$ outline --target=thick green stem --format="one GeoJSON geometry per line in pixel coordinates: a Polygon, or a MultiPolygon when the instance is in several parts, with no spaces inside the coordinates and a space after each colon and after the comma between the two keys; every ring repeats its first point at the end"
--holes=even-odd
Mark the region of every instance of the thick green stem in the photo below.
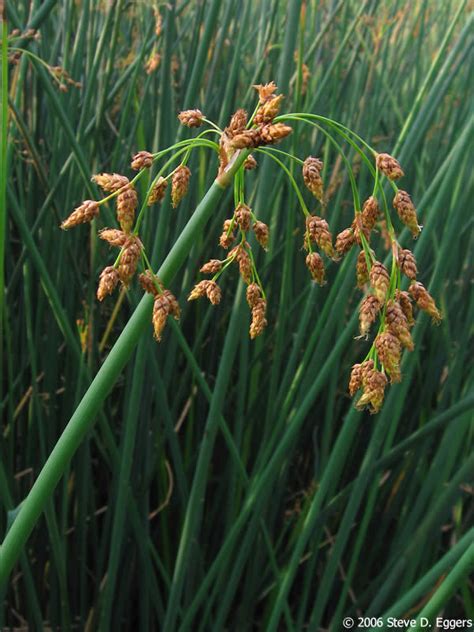
{"type": "MultiPolygon", "coordinates": [[[[144,329],[149,325],[153,296],[145,295],[137,307],[81,401],[45,464],[6,536],[0,550],[0,586],[5,583],[24,545],[67,465],[91,426],[107,395],[111,390],[131,355],[144,329]]],[[[214,182],[198,206],[157,273],[165,285],[169,284],[185,260],[222,196],[225,186],[248,155],[244,151],[236,159],[224,178],[214,182]]]]}

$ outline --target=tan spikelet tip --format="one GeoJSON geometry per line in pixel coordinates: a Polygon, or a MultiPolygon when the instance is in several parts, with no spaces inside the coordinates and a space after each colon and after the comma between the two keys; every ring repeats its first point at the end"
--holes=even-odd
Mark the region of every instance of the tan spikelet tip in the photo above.
{"type": "Polygon", "coordinates": [[[119,274],[117,269],[112,266],[107,267],[101,272],[97,292],[97,297],[99,301],[102,301],[107,295],[111,294],[116,287],[120,279],[119,274]]]}
{"type": "Polygon", "coordinates": [[[129,179],[125,176],[115,173],[111,174],[105,173],[93,175],[92,180],[106,192],[115,192],[124,187],[129,186],[129,179]]]}
{"type": "Polygon", "coordinates": [[[72,212],[68,218],[63,221],[60,226],[62,230],[66,230],[80,224],[92,221],[99,213],[99,206],[97,202],[92,200],[86,200],[72,212]]]}

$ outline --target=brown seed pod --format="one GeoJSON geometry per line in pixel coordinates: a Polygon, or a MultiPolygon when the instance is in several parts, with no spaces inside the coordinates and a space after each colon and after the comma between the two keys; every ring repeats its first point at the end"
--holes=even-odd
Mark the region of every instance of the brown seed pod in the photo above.
{"type": "Polygon", "coordinates": [[[232,148],[235,149],[253,148],[257,147],[262,144],[262,140],[261,136],[260,129],[244,129],[233,136],[229,143],[232,148]]]}
{"type": "Polygon", "coordinates": [[[292,128],[284,123],[278,123],[265,125],[260,129],[261,144],[273,144],[281,140],[287,136],[292,133],[292,128]]]}
{"type": "Polygon", "coordinates": [[[105,228],[99,232],[99,237],[103,240],[107,241],[111,246],[120,247],[124,245],[128,238],[127,234],[121,230],[105,228]]]}
{"type": "Polygon", "coordinates": [[[267,321],[265,317],[266,309],[266,303],[265,299],[259,297],[255,302],[252,308],[252,319],[249,332],[251,339],[254,339],[261,334],[267,325],[267,321]]]}
{"type": "Polygon", "coordinates": [[[391,383],[401,382],[400,365],[401,345],[399,339],[394,334],[389,331],[385,331],[377,336],[375,340],[375,345],[379,358],[385,369],[390,375],[391,383]]]}
{"type": "Polygon", "coordinates": [[[263,103],[258,109],[253,122],[257,125],[264,125],[270,123],[277,115],[279,111],[281,102],[285,96],[280,95],[274,96],[263,103]]]}
{"type": "Polygon", "coordinates": [[[206,290],[206,295],[212,305],[216,305],[220,303],[221,297],[222,295],[221,290],[217,283],[213,281],[209,281],[206,290]]]}
{"type": "Polygon", "coordinates": [[[250,284],[252,281],[252,265],[250,257],[245,247],[241,243],[229,253],[229,257],[233,257],[238,264],[239,268],[240,275],[246,284],[250,284]]]}
{"type": "Polygon", "coordinates": [[[139,274],[139,282],[143,290],[148,293],[154,296],[161,294],[164,289],[163,285],[158,278],[151,270],[148,269],[144,273],[139,274]]]}
{"type": "Polygon", "coordinates": [[[361,363],[353,365],[351,372],[349,384],[349,392],[352,397],[358,389],[362,387],[365,378],[369,372],[373,370],[374,364],[373,360],[367,360],[361,363]]]}
{"type": "Polygon", "coordinates": [[[277,85],[273,81],[266,84],[257,84],[252,86],[257,90],[259,97],[259,104],[263,104],[274,97],[274,93],[277,89],[277,85]]]}
{"type": "Polygon", "coordinates": [[[377,199],[373,196],[371,196],[364,202],[361,214],[362,225],[365,230],[370,234],[374,227],[380,215],[380,210],[377,199]]]}
{"type": "Polygon", "coordinates": [[[174,172],[172,176],[172,188],[171,193],[172,205],[175,209],[186,194],[188,190],[191,173],[190,169],[184,165],[180,165],[174,172]]]}
{"type": "Polygon", "coordinates": [[[442,316],[436,305],[434,300],[421,282],[412,282],[408,290],[419,308],[426,312],[432,317],[433,321],[437,324],[442,320],[442,316]]]}
{"type": "Polygon", "coordinates": [[[135,220],[135,212],[138,202],[138,197],[134,188],[130,187],[119,193],[117,200],[117,219],[122,229],[126,233],[130,233],[135,220]]]}
{"type": "Polygon", "coordinates": [[[112,266],[108,266],[101,271],[97,292],[97,297],[99,301],[102,301],[105,297],[113,292],[117,285],[120,279],[119,274],[117,269],[112,266]]]}
{"type": "Polygon", "coordinates": [[[306,257],[306,265],[311,274],[313,280],[317,282],[321,286],[325,285],[325,270],[323,261],[320,255],[315,252],[311,252],[306,257]]]}
{"type": "Polygon", "coordinates": [[[369,276],[371,286],[375,295],[381,304],[384,304],[390,285],[390,276],[388,270],[382,263],[375,261],[372,266],[369,276]]]}
{"type": "Polygon", "coordinates": [[[302,169],[303,179],[306,186],[319,201],[323,201],[324,196],[323,187],[323,182],[321,176],[321,172],[323,168],[323,163],[320,159],[310,156],[304,160],[302,169]]]}
{"type": "Polygon", "coordinates": [[[256,305],[257,300],[263,297],[262,296],[260,288],[257,283],[252,283],[247,287],[246,294],[246,299],[248,304],[251,309],[256,305]]]}
{"type": "Polygon", "coordinates": [[[413,238],[417,238],[421,231],[421,227],[418,223],[416,209],[412,201],[410,196],[406,191],[398,190],[393,201],[393,205],[397,212],[401,221],[408,227],[412,234],[413,238]]]}
{"type": "Polygon", "coordinates": [[[121,281],[126,288],[136,271],[141,254],[142,248],[141,240],[134,236],[130,236],[123,247],[118,267],[118,271],[121,281]]]}
{"type": "Polygon", "coordinates": [[[395,180],[398,179],[404,175],[404,173],[400,165],[396,159],[386,153],[376,154],[376,163],[377,167],[385,176],[391,180],[395,180]]]}
{"type": "Polygon", "coordinates": [[[125,176],[115,173],[112,174],[104,173],[93,175],[92,180],[106,192],[115,192],[129,185],[129,179],[125,176]]]}
{"type": "Polygon", "coordinates": [[[317,244],[326,255],[331,258],[335,256],[335,252],[332,243],[332,238],[327,221],[317,216],[308,216],[306,219],[306,228],[310,239],[317,244]]]}
{"type": "Polygon", "coordinates": [[[376,320],[381,308],[381,304],[376,297],[372,295],[367,295],[361,303],[359,310],[359,322],[360,332],[362,336],[366,336],[368,333],[372,324],[376,320]]]}
{"type": "Polygon", "coordinates": [[[361,290],[369,280],[369,273],[367,263],[367,261],[364,250],[361,250],[358,256],[356,266],[357,287],[361,290]]]}
{"type": "Polygon", "coordinates": [[[223,262],[219,260],[216,259],[212,259],[206,263],[200,268],[200,272],[206,274],[215,274],[221,270],[223,262]]]}
{"type": "Polygon", "coordinates": [[[229,138],[233,138],[237,134],[245,130],[247,123],[247,112],[243,109],[239,109],[232,115],[228,127],[224,130],[229,138]]]}
{"type": "Polygon", "coordinates": [[[168,290],[164,290],[162,293],[157,295],[154,302],[152,319],[154,330],[154,336],[157,341],[160,341],[163,330],[166,324],[167,317],[170,315],[179,321],[180,313],[179,305],[173,294],[168,290]]]}
{"type": "Polygon", "coordinates": [[[61,229],[66,230],[74,227],[80,224],[92,221],[99,213],[99,205],[96,201],[90,200],[85,200],[82,204],[75,209],[60,225],[61,229]]]}
{"type": "Polygon", "coordinates": [[[149,206],[157,202],[161,201],[164,197],[166,193],[166,189],[168,185],[168,181],[164,178],[160,176],[154,185],[148,197],[147,203],[149,206]]]}
{"type": "Polygon", "coordinates": [[[139,171],[145,168],[149,168],[153,163],[153,154],[147,151],[139,151],[139,152],[133,156],[131,164],[131,168],[136,171],[139,171]]]}
{"type": "Polygon", "coordinates": [[[363,387],[364,389],[362,395],[356,404],[356,408],[360,410],[368,406],[371,414],[376,414],[380,410],[383,403],[385,388],[387,384],[387,379],[384,373],[371,368],[367,373],[364,379],[363,387]]]}
{"type": "Polygon", "coordinates": [[[234,217],[237,224],[241,230],[245,232],[249,230],[251,225],[251,209],[246,205],[240,202],[234,212],[234,217]]]}
{"type": "Polygon", "coordinates": [[[232,225],[232,220],[228,219],[224,221],[223,230],[219,240],[219,243],[221,247],[227,250],[231,246],[235,239],[235,234],[230,229],[232,225]]]}
{"type": "Polygon", "coordinates": [[[269,229],[268,225],[263,222],[257,220],[253,225],[253,230],[256,238],[261,247],[266,251],[268,247],[269,237],[269,229]]]}
{"type": "Polygon", "coordinates": [[[409,279],[415,280],[417,275],[417,267],[416,260],[414,254],[410,250],[406,249],[400,249],[398,253],[398,260],[400,269],[409,279]]]}
{"type": "Polygon", "coordinates": [[[410,334],[408,321],[402,308],[398,301],[392,299],[387,302],[386,311],[386,321],[388,328],[388,330],[396,336],[404,347],[411,351],[414,349],[414,344],[410,334]]]}
{"type": "Polygon", "coordinates": [[[402,310],[407,320],[408,327],[410,328],[414,326],[415,322],[413,315],[413,309],[411,299],[409,293],[405,291],[400,290],[396,290],[395,295],[395,300],[399,303],[402,310]]]}
{"type": "Polygon", "coordinates": [[[203,123],[204,116],[202,112],[198,109],[191,109],[180,112],[178,116],[180,123],[190,128],[200,127],[203,123]]]}
{"type": "Polygon", "coordinates": [[[249,155],[246,159],[244,163],[244,168],[247,170],[254,170],[257,166],[257,162],[253,155],[249,155]]]}
{"type": "Polygon", "coordinates": [[[343,256],[351,249],[355,242],[355,238],[354,231],[350,228],[345,229],[337,235],[335,245],[335,249],[338,255],[343,256]]]}

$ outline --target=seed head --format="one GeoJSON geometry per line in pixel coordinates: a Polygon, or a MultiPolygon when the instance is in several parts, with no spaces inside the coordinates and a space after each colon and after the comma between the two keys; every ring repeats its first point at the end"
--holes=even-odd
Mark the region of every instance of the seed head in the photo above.
{"type": "Polygon", "coordinates": [[[262,298],[257,298],[252,308],[252,319],[249,332],[251,339],[254,339],[261,334],[267,325],[267,321],[265,317],[266,309],[266,301],[262,298]]]}
{"type": "Polygon", "coordinates": [[[321,176],[321,172],[323,167],[323,163],[320,159],[310,156],[305,159],[302,169],[303,179],[306,186],[319,201],[323,201],[324,194],[323,193],[323,182],[321,176]]]}
{"type": "Polygon", "coordinates": [[[253,155],[249,155],[246,159],[244,163],[244,168],[247,170],[254,170],[257,166],[257,162],[253,155]]]}
{"type": "Polygon", "coordinates": [[[186,194],[188,190],[191,173],[190,169],[184,165],[180,165],[174,172],[172,176],[172,189],[171,191],[172,205],[175,209],[186,194]]]}
{"type": "Polygon", "coordinates": [[[270,123],[277,115],[279,111],[281,102],[285,96],[279,95],[270,98],[261,105],[258,110],[255,116],[254,120],[255,124],[260,125],[264,125],[270,123]]]}
{"type": "Polygon", "coordinates": [[[235,220],[240,229],[245,232],[249,230],[251,225],[251,209],[243,203],[239,203],[234,213],[235,220]]]}
{"type": "Polygon", "coordinates": [[[437,308],[434,300],[421,282],[412,282],[408,290],[419,308],[426,312],[432,317],[433,321],[437,324],[442,320],[442,316],[440,312],[437,308]]]}
{"type": "Polygon", "coordinates": [[[260,221],[256,221],[253,225],[253,230],[256,238],[261,247],[265,250],[267,250],[269,239],[269,229],[268,225],[260,221]]]}
{"type": "Polygon", "coordinates": [[[273,81],[266,84],[259,84],[252,86],[258,91],[259,99],[259,103],[262,104],[273,98],[273,93],[277,90],[277,86],[273,81]]]}
{"type": "Polygon", "coordinates": [[[410,279],[415,280],[417,275],[417,267],[416,260],[413,253],[407,249],[400,249],[398,253],[398,258],[400,270],[410,279]]]}
{"type": "Polygon", "coordinates": [[[352,397],[363,384],[365,378],[369,372],[373,370],[374,366],[373,360],[367,360],[362,363],[353,365],[351,372],[349,384],[349,392],[352,397]]]}
{"type": "Polygon", "coordinates": [[[62,222],[60,227],[64,230],[66,230],[80,224],[89,222],[99,214],[99,206],[97,202],[92,200],[86,200],[79,206],[62,222]]]}
{"type": "Polygon", "coordinates": [[[151,205],[162,200],[164,198],[168,184],[167,180],[161,176],[160,176],[154,185],[149,195],[147,204],[150,206],[151,205]]]}
{"type": "Polygon", "coordinates": [[[364,250],[361,250],[358,256],[356,266],[357,287],[361,290],[369,280],[369,273],[367,263],[367,261],[364,250]]]}
{"type": "Polygon", "coordinates": [[[372,324],[376,320],[381,308],[381,303],[374,295],[367,295],[361,303],[359,310],[359,326],[361,335],[365,337],[368,333],[372,324]]]}
{"type": "Polygon", "coordinates": [[[252,148],[257,147],[262,144],[262,139],[260,129],[245,129],[238,132],[234,135],[230,141],[230,146],[235,149],[252,148]]]}
{"type": "Polygon", "coordinates": [[[207,280],[202,280],[194,286],[189,295],[187,300],[192,301],[205,296],[209,281],[207,280]]]}
{"type": "Polygon", "coordinates": [[[147,269],[145,272],[139,275],[139,282],[143,290],[148,293],[154,296],[158,296],[162,293],[164,289],[163,285],[156,275],[152,271],[147,269]]]}
{"type": "Polygon", "coordinates": [[[111,174],[105,173],[93,175],[92,180],[106,192],[115,192],[129,185],[129,179],[125,176],[115,173],[111,174]]]}
{"type": "Polygon", "coordinates": [[[369,235],[373,229],[378,219],[380,214],[380,210],[377,199],[373,196],[371,196],[364,202],[361,214],[362,224],[364,229],[368,231],[369,235]]]}
{"type": "Polygon", "coordinates": [[[369,276],[371,286],[375,295],[381,304],[384,304],[390,285],[390,276],[386,267],[382,263],[375,261],[372,266],[369,276]]]}
{"type": "Polygon", "coordinates": [[[237,134],[245,130],[247,123],[247,112],[243,109],[238,109],[232,116],[229,125],[225,130],[225,131],[229,138],[233,138],[237,134]]]}
{"type": "Polygon", "coordinates": [[[111,294],[116,287],[120,279],[119,274],[117,269],[112,266],[108,266],[101,272],[97,292],[97,297],[99,301],[102,301],[107,295],[111,294]]]}
{"type": "Polygon", "coordinates": [[[165,326],[168,315],[172,315],[177,321],[180,316],[180,310],[178,302],[172,293],[168,290],[164,290],[162,293],[156,296],[154,303],[152,319],[154,330],[154,336],[157,341],[160,341],[163,330],[165,326]]]}
{"type": "Polygon", "coordinates": [[[396,290],[395,295],[395,300],[399,303],[402,310],[407,320],[408,327],[410,328],[414,326],[415,322],[413,315],[413,309],[411,299],[409,293],[405,291],[400,290],[396,290]]]}
{"type": "Polygon", "coordinates": [[[306,228],[310,239],[317,244],[328,257],[334,257],[335,253],[332,243],[332,238],[327,221],[317,216],[308,216],[306,219],[306,228]]]}
{"type": "Polygon", "coordinates": [[[134,188],[130,187],[119,193],[117,200],[117,219],[122,229],[126,233],[130,233],[135,220],[135,212],[138,202],[138,197],[134,188]]]}
{"type": "Polygon", "coordinates": [[[139,171],[145,168],[149,168],[153,162],[153,154],[147,151],[143,150],[134,155],[132,159],[131,166],[133,170],[139,171]]]}
{"type": "Polygon", "coordinates": [[[367,372],[363,380],[363,393],[362,395],[356,404],[357,409],[362,410],[365,406],[369,406],[369,410],[371,414],[376,414],[380,410],[383,403],[385,388],[387,384],[387,379],[384,373],[381,372],[374,369],[367,370],[367,372]]]}
{"type": "Polygon", "coordinates": [[[264,125],[260,130],[261,140],[261,144],[273,144],[281,140],[287,136],[292,132],[292,128],[284,123],[277,123],[273,124],[264,125]]]}
{"type": "Polygon", "coordinates": [[[351,228],[347,228],[338,234],[336,238],[335,247],[337,254],[341,256],[345,255],[351,248],[355,242],[355,237],[354,232],[351,228]]]}
{"type": "Polygon", "coordinates": [[[246,294],[246,299],[248,304],[251,309],[256,305],[258,300],[262,298],[261,290],[257,283],[252,283],[247,287],[246,294]]]}
{"type": "Polygon", "coordinates": [[[313,280],[317,282],[321,286],[325,285],[325,270],[323,261],[320,255],[315,252],[311,252],[306,257],[306,265],[311,274],[313,280]]]}
{"type": "Polygon", "coordinates": [[[386,153],[376,154],[376,163],[377,167],[385,176],[391,180],[395,180],[403,176],[404,173],[400,165],[396,159],[386,153]]]}
{"type": "Polygon", "coordinates": [[[246,284],[250,284],[252,280],[252,265],[250,257],[245,247],[241,244],[240,244],[229,253],[229,257],[233,257],[239,266],[239,271],[242,278],[246,284]]]}
{"type": "Polygon", "coordinates": [[[395,300],[392,299],[387,302],[386,313],[386,321],[388,328],[388,330],[396,336],[404,347],[411,351],[415,348],[409,330],[408,320],[407,319],[400,304],[395,300]]]}
{"type": "Polygon", "coordinates": [[[402,190],[398,190],[394,198],[393,203],[394,208],[396,209],[401,221],[409,228],[412,234],[413,238],[417,238],[421,231],[421,227],[418,223],[416,209],[408,193],[402,190]]]}
{"type": "Polygon", "coordinates": [[[230,230],[232,225],[232,220],[228,219],[224,221],[223,227],[223,231],[220,237],[219,242],[221,247],[227,250],[232,244],[234,242],[235,236],[234,232],[230,230]]]}
{"type": "Polygon", "coordinates": [[[124,232],[117,229],[113,229],[105,228],[99,232],[99,237],[108,242],[112,246],[118,247],[122,247],[128,239],[128,235],[124,232]]]}
{"type": "Polygon", "coordinates": [[[123,247],[118,268],[120,279],[124,286],[127,287],[136,270],[141,255],[142,247],[141,241],[136,236],[130,236],[123,247]]]}
{"type": "Polygon", "coordinates": [[[401,378],[400,370],[400,366],[401,345],[399,339],[394,334],[389,331],[385,331],[377,336],[375,340],[375,345],[379,358],[383,365],[386,371],[390,374],[391,383],[400,382],[401,378]]]}
{"type": "Polygon", "coordinates": [[[195,300],[204,296],[207,296],[212,305],[216,305],[220,302],[221,298],[221,290],[218,285],[214,281],[208,280],[203,280],[196,284],[192,290],[188,297],[188,301],[195,300]]]}
{"type": "Polygon", "coordinates": [[[206,263],[200,268],[200,272],[206,274],[215,274],[221,270],[222,266],[222,261],[216,259],[212,259],[206,263]]]}
{"type": "Polygon", "coordinates": [[[198,109],[191,109],[180,112],[178,116],[180,123],[190,128],[200,127],[203,123],[204,116],[202,112],[198,109]]]}

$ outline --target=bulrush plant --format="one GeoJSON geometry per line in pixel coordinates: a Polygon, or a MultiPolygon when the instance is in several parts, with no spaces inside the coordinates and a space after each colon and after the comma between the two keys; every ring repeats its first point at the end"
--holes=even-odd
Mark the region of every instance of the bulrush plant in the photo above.
{"type": "Polygon", "coordinates": [[[234,204],[233,215],[224,220],[219,245],[226,253],[226,257],[212,259],[201,266],[200,272],[211,277],[197,282],[188,296],[188,301],[206,297],[213,306],[221,303],[222,291],[218,283],[230,266],[236,265],[247,288],[246,296],[251,315],[249,334],[252,339],[262,334],[266,326],[267,297],[257,269],[249,236],[252,232],[256,241],[265,251],[269,245],[269,229],[248,204],[245,194],[245,172],[256,168],[257,162],[251,151],[269,156],[284,170],[296,192],[305,221],[303,247],[306,252],[306,265],[313,280],[321,286],[326,282],[325,259],[338,262],[354,247],[359,249],[356,266],[356,284],[365,294],[359,308],[360,336],[367,339],[378,322],[371,346],[365,359],[352,367],[349,386],[350,396],[363,391],[355,406],[376,413],[381,408],[387,383],[401,381],[400,363],[403,348],[412,351],[414,346],[410,331],[414,325],[413,302],[439,323],[441,315],[428,291],[417,279],[417,264],[412,251],[400,247],[383,187],[385,178],[394,190],[393,206],[400,220],[416,238],[421,231],[415,207],[408,193],[398,188],[395,181],[405,175],[398,161],[388,153],[378,153],[354,132],[333,120],[310,114],[279,114],[283,98],[274,82],[256,86],[258,101],[251,118],[243,108],[236,111],[223,131],[198,109],[185,110],[178,115],[179,121],[189,128],[210,127],[194,138],[180,142],[155,154],[142,150],[132,157],[131,168],[139,173],[131,180],[122,174],[97,174],[91,179],[109,195],[98,201],[86,200],[60,225],[64,230],[89,221],[99,216],[100,206],[115,198],[118,228],[103,228],[98,236],[120,250],[113,264],[105,267],[100,275],[97,296],[100,302],[120,284],[127,288],[140,268],[139,282],[144,291],[152,295],[154,302],[152,317],[155,340],[160,340],[169,315],[179,320],[180,308],[176,298],[153,272],[138,232],[147,208],[164,199],[168,185],[171,181],[171,203],[175,209],[187,193],[192,173],[187,165],[191,152],[199,146],[216,151],[219,159],[218,178],[225,180],[230,165],[245,151],[245,158],[233,176],[234,204]],[[291,133],[290,121],[301,121],[317,127],[329,136],[349,171],[354,203],[353,223],[333,238],[328,221],[322,217],[326,210],[322,160],[314,155],[301,159],[294,155],[271,147],[291,133]],[[338,135],[355,149],[365,162],[374,178],[373,192],[362,204],[352,168],[337,140],[338,135]],[[292,160],[301,165],[302,181],[321,209],[318,214],[309,210],[297,180],[277,156],[292,160]],[[381,221],[391,254],[390,270],[381,262],[369,244],[381,221]],[[159,160],[165,160],[149,187],[137,216],[138,198],[135,184],[159,160]],[[410,281],[408,291],[402,290],[402,275],[410,281]],[[218,143],[206,138],[209,133],[218,135],[218,143]]]}

